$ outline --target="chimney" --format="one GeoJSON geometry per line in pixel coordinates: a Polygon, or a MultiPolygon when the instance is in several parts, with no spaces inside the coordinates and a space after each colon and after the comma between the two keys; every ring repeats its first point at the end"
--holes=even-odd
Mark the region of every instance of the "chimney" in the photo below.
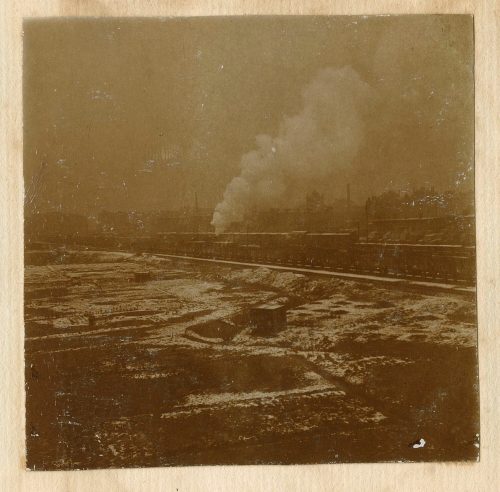
{"type": "Polygon", "coordinates": [[[351,206],[350,189],[350,185],[351,184],[347,183],[346,188],[346,218],[348,223],[350,223],[351,217],[351,206]]]}
{"type": "Polygon", "coordinates": [[[198,233],[199,231],[199,219],[198,214],[199,216],[198,203],[198,196],[196,191],[195,191],[194,195],[195,205],[194,203],[193,220],[193,232],[198,233]]]}

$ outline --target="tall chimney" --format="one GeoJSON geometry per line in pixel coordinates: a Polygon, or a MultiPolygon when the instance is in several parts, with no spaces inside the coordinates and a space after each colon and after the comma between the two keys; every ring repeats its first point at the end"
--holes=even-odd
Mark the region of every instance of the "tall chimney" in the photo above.
{"type": "Polygon", "coordinates": [[[193,216],[194,220],[193,227],[193,231],[197,233],[199,232],[199,219],[198,214],[199,216],[198,205],[198,198],[197,193],[195,190],[194,197],[194,202],[195,200],[194,207],[193,216]]]}
{"type": "Polygon", "coordinates": [[[346,207],[347,221],[350,222],[351,218],[351,206],[350,189],[350,185],[351,184],[347,183],[346,188],[346,207]]]}

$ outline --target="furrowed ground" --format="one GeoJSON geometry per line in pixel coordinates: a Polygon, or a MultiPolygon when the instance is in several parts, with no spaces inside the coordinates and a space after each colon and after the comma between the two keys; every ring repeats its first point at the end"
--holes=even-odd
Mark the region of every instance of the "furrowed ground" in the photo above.
{"type": "Polygon", "coordinates": [[[163,466],[167,465],[460,460],[477,460],[479,423],[477,388],[475,303],[473,297],[453,292],[427,293],[385,288],[374,284],[252,268],[196,264],[148,255],[67,251],[56,263],[25,267],[25,328],[28,468],[37,469],[78,469],[94,467],[163,466]],[[287,327],[274,336],[252,335],[246,315],[248,307],[273,300],[288,306],[287,327]],[[150,278],[140,281],[133,275],[146,272],[150,278]]]}

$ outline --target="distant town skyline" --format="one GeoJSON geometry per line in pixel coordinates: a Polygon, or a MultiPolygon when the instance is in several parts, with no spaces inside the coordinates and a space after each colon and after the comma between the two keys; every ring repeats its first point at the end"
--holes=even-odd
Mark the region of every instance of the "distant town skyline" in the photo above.
{"type": "Polygon", "coordinates": [[[214,208],[221,200],[228,184],[240,173],[241,157],[255,149],[258,135],[279,136],[284,120],[301,113],[303,93],[321,70],[339,71],[348,67],[368,90],[361,107],[362,138],[347,167],[333,167],[316,187],[328,202],[344,196],[346,183],[351,183],[352,200],[361,204],[368,196],[390,189],[410,190],[427,184],[441,190],[473,187],[473,61],[472,18],[468,16],[356,17],[165,19],[121,20],[114,19],[27,21],[24,27],[24,166],[27,212],[56,210],[91,215],[103,210],[170,210],[192,205],[196,192],[200,208],[214,208]]]}

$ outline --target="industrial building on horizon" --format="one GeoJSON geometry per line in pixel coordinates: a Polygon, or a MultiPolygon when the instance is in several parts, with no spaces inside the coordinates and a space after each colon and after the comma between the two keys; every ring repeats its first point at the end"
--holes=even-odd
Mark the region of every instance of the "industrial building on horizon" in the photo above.
{"type": "MultiPolygon", "coordinates": [[[[301,231],[316,233],[355,231],[367,241],[448,243],[453,244],[472,244],[474,240],[474,220],[472,195],[455,192],[438,193],[433,189],[420,188],[410,193],[398,193],[390,190],[377,196],[368,197],[363,207],[355,203],[350,199],[350,185],[346,184],[346,197],[326,204],[323,195],[315,191],[307,194],[302,206],[291,208],[271,208],[264,210],[252,210],[239,222],[232,223],[226,232],[266,233],[301,231]]],[[[137,236],[166,233],[214,233],[212,222],[213,209],[199,208],[195,194],[194,206],[175,210],[152,212],[101,211],[97,216],[87,217],[82,215],[59,212],[36,213],[25,217],[25,233],[28,240],[48,236],[63,236],[74,237],[90,235],[119,236],[137,236]]]]}

